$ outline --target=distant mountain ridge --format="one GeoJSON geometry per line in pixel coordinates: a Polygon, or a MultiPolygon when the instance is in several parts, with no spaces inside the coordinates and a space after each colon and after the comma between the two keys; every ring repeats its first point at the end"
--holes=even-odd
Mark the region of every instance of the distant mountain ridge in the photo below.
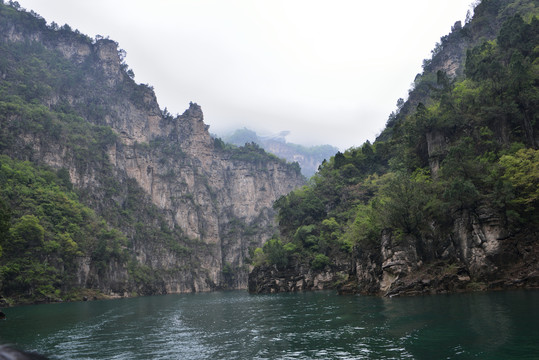
{"type": "Polygon", "coordinates": [[[287,142],[286,139],[287,131],[274,136],[260,136],[254,131],[246,128],[235,130],[232,134],[226,135],[221,137],[223,141],[238,146],[242,146],[248,143],[256,143],[265,150],[273,154],[290,162],[297,162],[300,166],[303,175],[307,177],[314,175],[323,161],[328,159],[340,150],[336,147],[329,145],[305,146],[287,142]]]}

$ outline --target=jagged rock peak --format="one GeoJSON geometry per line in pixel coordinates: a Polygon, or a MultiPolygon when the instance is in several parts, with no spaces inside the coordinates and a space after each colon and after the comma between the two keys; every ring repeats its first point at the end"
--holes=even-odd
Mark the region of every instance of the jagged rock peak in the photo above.
{"type": "Polygon", "coordinates": [[[201,107],[201,106],[196,103],[190,102],[189,104],[189,108],[180,116],[184,117],[195,118],[200,121],[203,121],[203,113],[201,107]]]}

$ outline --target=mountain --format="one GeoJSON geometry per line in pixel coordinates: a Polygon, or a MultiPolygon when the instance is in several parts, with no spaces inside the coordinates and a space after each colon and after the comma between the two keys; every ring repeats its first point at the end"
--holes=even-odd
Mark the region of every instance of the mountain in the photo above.
{"type": "Polygon", "coordinates": [[[1,2],[0,7],[0,225],[0,294],[6,303],[53,301],[94,296],[124,296],[246,288],[250,253],[276,231],[272,205],[277,198],[306,183],[298,167],[252,146],[230,148],[210,135],[200,106],[194,103],[181,115],[173,117],[159,106],[151,86],[134,83],[133,72],[124,61],[125,52],[112,39],[91,39],[67,26],[48,25],[38,14],[25,12],[16,2],[6,5],[1,2]]]}
{"type": "Polygon", "coordinates": [[[222,137],[222,140],[233,145],[240,146],[250,143],[254,143],[258,145],[268,152],[285,159],[290,162],[296,162],[300,165],[302,174],[309,179],[317,170],[324,160],[328,159],[338,151],[338,148],[330,145],[321,145],[309,147],[287,142],[285,138],[286,135],[281,134],[278,136],[260,136],[254,131],[245,128],[234,131],[232,134],[222,137]]]}
{"type": "Polygon", "coordinates": [[[390,296],[539,286],[539,149],[539,9],[533,0],[483,0],[476,7],[473,16],[463,25],[457,22],[449,35],[443,37],[432,53],[432,58],[424,61],[422,74],[417,75],[407,100],[398,100],[398,111],[390,116],[385,129],[373,144],[367,143],[337,154],[323,164],[308,186],[282,197],[276,202],[281,236],[275,236],[254,252],[255,268],[249,278],[249,291],[254,292],[272,292],[335,288],[343,292],[379,294],[390,296]]]}

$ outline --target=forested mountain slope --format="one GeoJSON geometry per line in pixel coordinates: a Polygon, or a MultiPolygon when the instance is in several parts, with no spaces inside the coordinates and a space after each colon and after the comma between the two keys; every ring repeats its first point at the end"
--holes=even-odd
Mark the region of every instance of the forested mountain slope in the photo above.
{"type": "Polygon", "coordinates": [[[258,148],[242,147],[233,149],[210,137],[200,106],[192,103],[183,115],[174,117],[160,108],[151,86],[136,84],[124,60],[125,53],[112,39],[91,39],[67,26],[48,25],[39,15],[19,9],[17,3],[6,5],[0,2],[0,154],[0,247],[0,294],[6,302],[47,301],[80,297],[84,294],[129,295],[200,291],[228,288],[246,288],[250,253],[276,231],[272,206],[274,200],[306,182],[298,168],[258,148]]]}
{"type": "Polygon", "coordinates": [[[344,292],[379,293],[389,295],[429,293],[523,286],[539,287],[539,149],[539,17],[535,1],[484,0],[476,7],[474,15],[463,27],[458,22],[433,52],[433,58],[424,62],[424,72],[418,76],[408,100],[399,102],[399,112],[391,115],[385,130],[376,141],[337,154],[324,164],[307,186],[281,198],[276,202],[281,237],[275,237],[255,252],[256,269],[250,274],[249,289],[254,292],[272,292],[327,288],[338,288],[344,292]]]}

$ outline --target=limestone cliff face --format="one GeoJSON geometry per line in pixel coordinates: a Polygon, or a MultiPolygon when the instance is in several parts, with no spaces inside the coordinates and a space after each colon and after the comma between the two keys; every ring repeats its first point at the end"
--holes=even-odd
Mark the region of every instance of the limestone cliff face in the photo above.
{"type": "MultiPolygon", "coordinates": [[[[409,239],[395,243],[392,234],[386,233],[382,237],[380,266],[382,271],[379,277],[378,288],[374,288],[375,292],[379,292],[388,296],[421,294],[476,290],[539,286],[539,272],[537,266],[539,259],[539,250],[535,244],[536,234],[509,235],[501,217],[494,213],[486,206],[475,212],[464,211],[454,215],[455,220],[452,230],[444,238],[424,239],[409,239]]],[[[373,274],[370,270],[357,269],[357,277],[359,289],[365,292],[373,292],[372,283],[365,282],[365,277],[373,274]]]]}
{"type": "Polygon", "coordinates": [[[295,260],[285,269],[279,269],[274,266],[264,266],[255,268],[249,277],[249,291],[256,293],[269,293],[329,289],[335,289],[342,293],[377,294],[390,297],[395,296],[446,293],[451,292],[514,288],[523,287],[539,288],[539,249],[536,244],[537,233],[517,236],[508,236],[505,225],[498,216],[485,208],[474,213],[466,211],[455,215],[453,229],[444,235],[429,239],[419,239],[412,236],[397,238],[389,231],[382,231],[379,244],[366,248],[358,248],[352,256],[340,259],[332,258],[333,262],[323,269],[314,270],[307,264],[300,264],[295,260]]]}
{"type": "Polygon", "coordinates": [[[109,157],[115,168],[132,178],[142,187],[156,206],[165,211],[169,226],[180,227],[189,238],[197,239],[208,245],[208,257],[204,256],[204,268],[208,270],[209,283],[196,290],[209,290],[214,287],[225,287],[244,288],[246,284],[248,264],[244,261],[249,255],[249,247],[259,246],[276,231],[272,201],[303,184],[304,178],[292,169],[279,162],[271,161],[263,164],[234,159],[230,153],[217,150],[204,122],[201,108],[194,103],[184,114],[165,123],[159,132],[154,130],[152,142],[167,143],[176,148],[175,158],[168,159],[157,147],[143,146],[129,139],[110,149],[109,157]],[[239,270],[231,284],[224,284],[221,274],[225,265],[239,270]]]}
{"type": "Polygon", "coordinates": [[[98,288],[105,292],[122,295],[134,291],[141,293],[163,293],[213,290],[220,288],[246,288],[247,282],[249,249],[258,247],[275,232],[273,202],[279,197],[304,184],[305,179],[294,167],[268,156],[252,160],[217,146],[208,131],[209,126],[205,124],[201,107],[192,102],[181,116],[173,117],[161,111],[150,86],[136,84],[126,71],[115,42],[105,39],[94,41],[67,31],[47,29],[43,26],[30,30],[22,24],[2,24],[1,41],[14,46],[30,43],[59,56],[77,71],[78,81],[69,88],[52,88],[41,100],[47,108],[68,107],[86,122],[111,128],[116,135],[116,140],[106,146],[101,159],[84,162],[77,158],[72,144],[42,134],[22,131],[9,152],[12,156],[68,170],[72,183],[83,193],[83,199],[99,213],[106,215],[109,207],[125,208],[133,192],[139,194],[140,208],[156,209],[167,224],[149,224],[181,233],[184,240],[183,244],[164,243],[162,239],[141,238],[136,229],[118,223],[130,241],[129,253],[138,269],[145,269],[155,277],[147,289],[139,289],[124,261],[111,261],[105,269],[97,270],[91,259],[82,257],[77,277],[78,286],[98,288]],[[114,191],[106,191],[106,183],[115,183],[114,191]]]}
{"type": "Polygon", "coordinates": [[[312,291],[328,289],[333,289],[344,280],[348,278],[348,269],[346,266],[342,267],[327,267],[326,269],[314,270],[295,261],[292,265],[284,269],[278,269],[275,265],[258,268],[249,275],[248,290],[253,293],[276,293],[283,292],[312,291]]]}

